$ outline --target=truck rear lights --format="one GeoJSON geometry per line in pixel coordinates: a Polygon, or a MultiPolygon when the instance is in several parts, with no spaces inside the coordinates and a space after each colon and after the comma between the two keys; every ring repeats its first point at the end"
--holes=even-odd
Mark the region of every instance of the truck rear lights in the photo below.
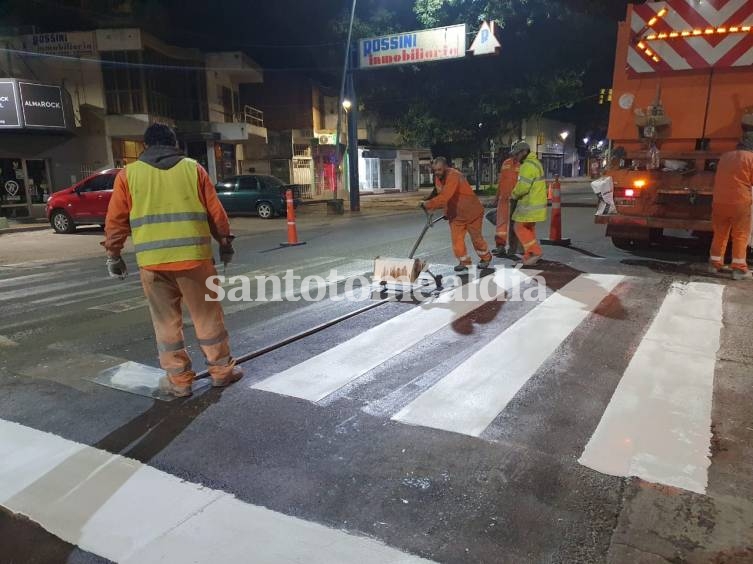
{"type": "Polygon", "coordinates": [[[635,197],[635,190],[630,188],[626,189],[625,190],[624,196],[630,198],[635,197]]]}

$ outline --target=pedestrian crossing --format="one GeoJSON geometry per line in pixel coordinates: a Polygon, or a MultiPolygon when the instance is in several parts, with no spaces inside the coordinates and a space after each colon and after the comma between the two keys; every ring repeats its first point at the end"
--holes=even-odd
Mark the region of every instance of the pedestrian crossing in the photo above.
{"type": "Polygon", "coordinates": [[[252,561],[261,564],[278,564],[282,562],[305,562],[315,564],[385,563],[414,564],[431,562],[387,546],[380,541],[351,534],[245,502],[226,492],[187,481],[132,459],[79,443],[0,418],[0,505],[39,524],[46,530],[72,545],[114,562],[140,564],[164,562],[227,563],[252,561]]]}
{"type": "MultiPolygon", "coordinates": [[[[553,371],[545,367],[560,355],[592,357],[597,366],[600,361],[585,335],[576,349],[569,349],[574,334],[585,330],[594,319],[602,319],[601,330],[614,334],[615,353],[630,357],[618,378],[596,383],[610,391],[597,417],[588,419],[589,434],[579,447],[579,463],[597,471],[617,476],[634,476],[700,493],[705,492],[710,456],[711,409],[717,358],[723,332],[722,313],[726,286],[705,282],[675,282],[660,290],[655,281],[616,274],[590,274],[574,271],[546,272],[498,267],[494,274],[447,291],[428,303],[402,308],[397,314],[372,327],[349,336],[274,373],[254,375],[249,385],[254,393],[270,393],[312,402],[324,409],[343,398],[360,397],[363,412],[394,424],[452,433],[493,442],[496,429],[519,397],[535,384],[542,394],[557,395],[557,371],[567,370],[567,361],[553,371]],[[638,292],[660,293],[658,313],[638,325],[629,325],[630,311],[606,319],[599,310],[625,288],[638,292]],[[488,303],[507,301],[494,322],[501,328],[495,333],[488,329],[481,338],[457,331],[458,322],[478,314],[488,303]],[[405,359],[446,354],[433,344],[443,339],[456,345],[446,363],[410,376],[394,369],[405,359]],[[510,300],[542,275],[549,288],[541,300],[515,306],[510,300]],[[621,351],[622,331],[636,332],[637,349],[621,351]],[[479,291],[485,284],[488,296],[479,291]],[[552,283],[559,276],[561,284],[552,283]]],[[[72,287],[62,303],[84,303],[91,310],[117,316],[144,305],[137,280],[109,295],[97,288],[72,287]]],[[[7,290],[7,305],[24,294],[24,283],[35,284],[25,305],[45,306],[66,283],[33,275],[0,279],[0,296],[7,290]]],[[[11,315],[0,322],[0,332],[9,343],[17,342],[17,335],[5,328],[18,322],[11,315]]],[[[363,262],[339,262],[342,269],[352,276],[368,268],[363,262]]],[[[313,260],[308,267],[325,273],[338,258],[313,260]]],[[[244,303],[236,313],[249,309],[244,303]]]]}
{"type": "Polygon", "coordinates": [[[664,483],[703,494],[707,484],[707,470],[710,464],[711,420],[714,373],[722,326],[722,304],[723,286],[694,283],[683,285],[675,283],[671,287],[660,309],[633,357],[580,461],[584,465],[605,473],[622,476],[639,475],[648,481],[664,483]]]}
{"type": "MultiPolygon", "coordinates": [[[[643,289],[655,283],[615,274],[576,274],[560,288],[532,307],[512,309],[505,329],[483,342],[459,334],[445,339],[465,339],[472,350],[444,374],[418,375],[407,383],[394,377],[394,364],[440,332],[451,334],[453,321],[472,314],[483,305],[480,301],[458,301],[456,292],[444,293],[437,302],[410,310],[280,372],[253,383],[251,388],[330,406],[337,398],[359,396],[358,387],[379,389],[378,395],[365,401],[362,410],[400,424],[455,433],[486,440],[491,425],[569,341],[573,333],[601,314],[600,307],[614,299],[622,286],[643,289]],[[381,387],[372,386],[375,380],[381,381],[381,387]]],[[[599,472],[617,476],[634,476],[704,494],[710,457],[714,372],[721,340],[724,285],[704,282],[673,282],[666,290],[657,313],[639,326],[625,324],[631,313],[625,311],[604,319],[604,329],[614,333],[615,354],[629,354],[631,359],[625,370],[611,385],[611,396],[598,419],[591,421],[591,438],[581,445],[579,463],[599,472]],[[623,330],[641,331],[636,351],[619,351],[623,330]]],[[[501,284],[493,300],[504,300],[511,289],[537,276],[539,272],[499,270],[495,273],[501,284]]],[[[570,355],[593,355],[594,364],[600,359],[587,348],[588,337],[579,350],[569,350],[570,355]]],[[[557,394],[555,376],[536,385],[552,387],[546,393],[557,394]]],[[[509,311],[502,307],[501,318],[509,311]]]]}
{"type": "Polygon", "coordinates": [[[489,298],[493,300],[504,296],[505,292],[519,285],[532,275],[521,271],[500,269],[490,280],[482,278],[474,281],[468,286],[461,287],[441,295],[437,300],[410,310],[311,359],[256,384],[253,388],[317,402],[398,354],[416,344],[425,337],[478,308],[484,303],[478,290],[485,281],[490,288],[489,298]]]}
{"type": "Polygon", "coordinates": [[[558,346],[625,277],[617,275],[583,275],[575,279],[523,317],[476,353],[464,363],[391,418],[404,423],[435,428],[477,437],[482,433],[558,346]]]}

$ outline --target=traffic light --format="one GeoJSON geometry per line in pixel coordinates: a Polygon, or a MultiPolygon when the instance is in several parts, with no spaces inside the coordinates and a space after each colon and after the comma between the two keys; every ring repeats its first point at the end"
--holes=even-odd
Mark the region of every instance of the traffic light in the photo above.
{"type": "Polygon", "coordinates": [[[601,88],[599,94],[599,104],[602,105],[606,102],[607,103],[611,103],[612,99],[613,91],[610,87],[610,89],[601,88]]]}
{"type": "Polygon", "coordinates": [[[612,100],[613,90],[610,88],[608,91],[607,101],[611,103],[612,100]]]}

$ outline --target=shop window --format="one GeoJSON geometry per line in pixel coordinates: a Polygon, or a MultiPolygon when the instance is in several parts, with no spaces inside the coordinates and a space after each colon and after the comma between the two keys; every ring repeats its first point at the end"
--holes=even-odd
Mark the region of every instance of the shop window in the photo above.
{"type": "Polygon", "coordinates": [[[373,158],[366,158],[362,161],[364,164],[363,169],[360,175],[360,189],[362,190],[371,191],[378,190],[380,186],[379,179],[380,170],[379,159],[373,158]]]}
{"type": "Polygon", "coordinates": [[[396,189],[395,166],[395,160],[389,159],[380,159],[380,179],[381,183],[380,187],[384,189],[396,189]]]}

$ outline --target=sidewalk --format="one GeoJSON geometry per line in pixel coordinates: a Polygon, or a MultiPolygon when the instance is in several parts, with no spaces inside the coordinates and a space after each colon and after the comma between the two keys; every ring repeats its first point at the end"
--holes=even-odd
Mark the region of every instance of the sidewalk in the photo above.
{"type": "Polygon", "coordinates": [[[32,219],[12,219],[0,218],[0,235],[9,233],[28,232],[52,229],[48,221],[44,218],[32,219]]]}

